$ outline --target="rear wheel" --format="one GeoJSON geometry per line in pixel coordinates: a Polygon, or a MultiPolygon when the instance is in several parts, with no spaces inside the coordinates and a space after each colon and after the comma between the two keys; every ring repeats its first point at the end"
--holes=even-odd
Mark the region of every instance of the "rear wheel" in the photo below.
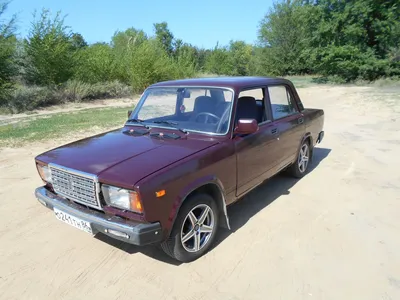
{"type": "Polygon", "coordinates": [[[289,169],[289,173],[293,176],[297,178],[299,178],[303,177],[306,173],[308,169],[309,163],[311,160],[311,155],[312,151],[311,151],[309,142],[307,140],[302,143],[302,144],[299,150],[298,155],[296,160],[291,166],[289,169]]]}
{"type": "Polygon", "coordinates": [[[175,222],[169,239],[162,243],[161,246],[165,253],[178,261],[187,262],[195,260],[205,254],[210,248],[215,238],[219,221],[218,217],[219,215],[217,206],[211,195],[200,193],[202,194],[195,194],[185,201],[179,212],[175,222]]]}

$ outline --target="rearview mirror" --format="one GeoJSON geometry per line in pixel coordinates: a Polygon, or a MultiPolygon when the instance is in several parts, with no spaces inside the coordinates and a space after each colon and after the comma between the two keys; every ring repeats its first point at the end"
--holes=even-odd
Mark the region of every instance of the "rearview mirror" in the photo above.
{"type": "Polygon", "coordinates": [[[191,97],[191,93],[190,90],[185,89],[184,91],[183,98],[190,98],[191,97]]]}
{"type": "Polygon", "coordinates": [[[239,119],[235,128],[234,131],[235,134],[251,134],[257,132],[259,128],[257,121],[254,119],[239,119]]]}
{"type": "Polygon", "coordinates": [[[128,117],[129,119],[132,112],[132,110],[129,110],[128,113],[128,117]]]}

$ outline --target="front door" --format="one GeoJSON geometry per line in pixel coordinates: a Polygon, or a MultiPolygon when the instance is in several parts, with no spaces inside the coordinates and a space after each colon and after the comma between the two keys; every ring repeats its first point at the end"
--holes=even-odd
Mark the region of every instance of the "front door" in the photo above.
{"type": "Polygon", "coordinates": [[[237,196],[241,195],[255,186],[263,182],[263,181],[274,174],[270,174],[270,173],[275,164],[280,154],[278,144],[277,126],[271,122],[260,124],[259,132],[243,137],[235,137],[233,141],[235,143],[237,159],[237,196]]]}
{"type": "Polygon", "coordinates": [[[253,118],[257,120],[259,125],[259,130],[255,133],[244,136],[234,136],[233,141],[235,146],[237,161],[237,187],[236,196],[239,196],[265,180],[267,178],[271,176],[270,172],[274,165],[276,160],[279,156],[278,139],[278,128],[272,121],[272,116],[266,111],[266,106],[265,87],[243,91],[240,93],[237,102],[236,121],[240,118],[253,118]],[[254,117],[250,112],[254,110],[249,107],[251,103],[246,103],[241,108],[240,101],[249,101],[254,103],[255,99],[257,106],[257,112],[254,117]],[[247,108],[248,112],[244,112],[247,108]]]}

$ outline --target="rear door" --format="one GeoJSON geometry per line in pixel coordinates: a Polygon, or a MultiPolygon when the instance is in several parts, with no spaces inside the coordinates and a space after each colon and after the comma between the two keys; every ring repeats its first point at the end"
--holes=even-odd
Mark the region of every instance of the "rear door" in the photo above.
{"type": "Polygon", "coordinates": [[[280,155],[277,157],[275,171],[277,171],[283,168],[295,160],[300,143],[305,134],[304,116],[300,111],[291,92],[291,88],[283,84],[281,85],[271,85],[267,87],[271,114],[273,119],[273,123],[277,128],[279,140],[279,150],[280,155]]]}

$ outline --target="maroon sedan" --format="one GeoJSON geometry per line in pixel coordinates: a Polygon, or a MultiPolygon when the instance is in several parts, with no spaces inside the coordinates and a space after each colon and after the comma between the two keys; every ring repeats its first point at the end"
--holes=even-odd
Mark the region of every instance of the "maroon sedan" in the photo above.
{"type": "Polygon", "coordinates": [[[284,169],[297,177],[302,177],[307,171],[315,145],[323,139],[324,111],[319,109],[305,109],[292,83],[286,79],[257,77],[221,77],[160,82],[147,88],[122,128],[77,141],[40,154],[35,159],[38,171],[45,185],[37,188],[35,194],[41,204],[54,211],[56,218],[90,234],[103,233],[113,238],[137,245],[160,244],[167,254],[180,261],[188,262],[197,259],[210,249],[220,226],[230,228],[227,207],[267,179],[284,169]]]}

